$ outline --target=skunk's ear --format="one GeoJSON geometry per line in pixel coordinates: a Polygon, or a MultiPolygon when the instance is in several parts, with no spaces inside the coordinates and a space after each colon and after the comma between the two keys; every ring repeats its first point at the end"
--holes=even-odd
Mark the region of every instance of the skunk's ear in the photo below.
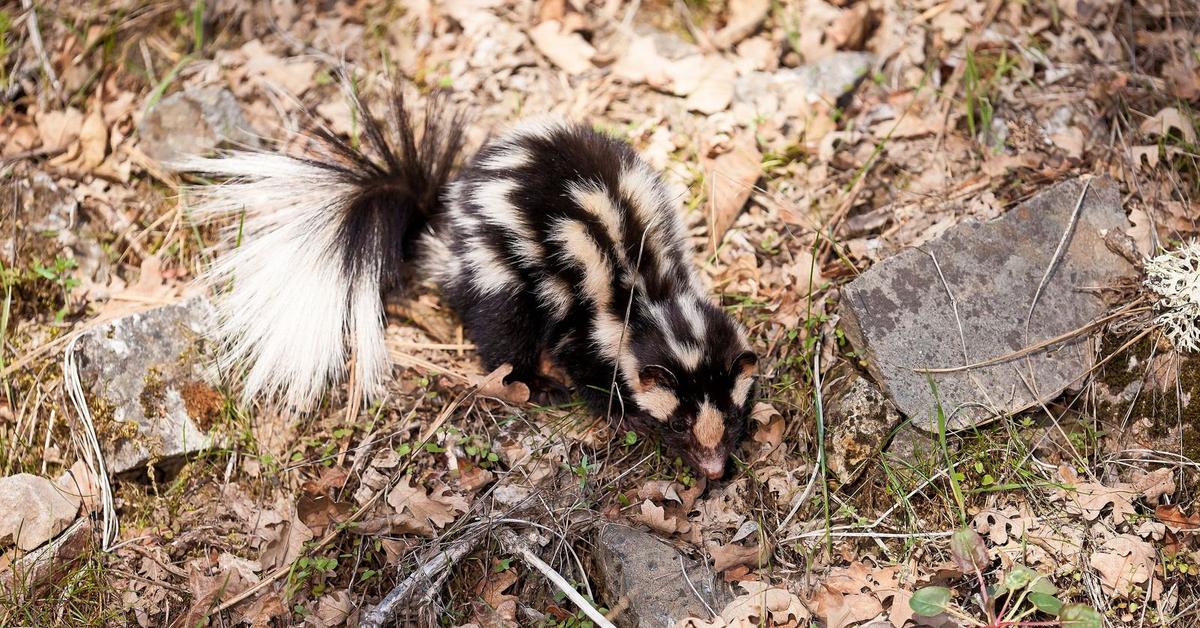
{"type": "Polygon", "coordinates": [[[641,387],[641,391],[649,390],[655,387],[664,387],[671,388],[675,387],[676,379],[670,371],[663,367],[658,365],[647,365],[642,368],[639,373],[639,383],[641,387]]]}
{"type": "Polygon", "coordinates": [[[735,358],[730,369],[731,374],[736,378],[753,376],[757,371],[758,358],[752,351],[744,351],[735,358]]]}

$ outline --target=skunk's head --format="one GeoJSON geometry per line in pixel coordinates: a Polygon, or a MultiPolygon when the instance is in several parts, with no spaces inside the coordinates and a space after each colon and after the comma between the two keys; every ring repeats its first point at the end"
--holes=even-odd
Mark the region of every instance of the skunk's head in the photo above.
{"type": "Polygon", "coordinates": [[[632,336],[629,345],[638,365],[636,376],[627,378],[634,393],[635,425],[658,436],[670,452],[679,455],[708,479],[718,479],[725,475],[729,457],[735,450],[744,435],[754,395],[757,360],[741,327],[722,309],[702,299],[682,297],[669,301],[653,303],[631,325],[632,336]]]}

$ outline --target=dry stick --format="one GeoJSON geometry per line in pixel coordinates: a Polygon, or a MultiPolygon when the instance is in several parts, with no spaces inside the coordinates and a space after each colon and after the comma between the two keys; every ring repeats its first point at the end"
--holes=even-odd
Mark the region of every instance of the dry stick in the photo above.
{"type": "Polygon", "coordinates": [[[1041,295],[1047,283],[1073,234],[1079,218],[1084,200],[1089,189],[1092,178],[1085,179],[1084,186],[1078,198],[1074,209],[1051,259],[1036,290],[1025,320],[1025,340],[1028,341],[1029,329],[1031,319],[1041,295]]]}
{"type": "MultiPolygon", "coordinates": [[[[212,614],[217,614],[253,596],[259,591],[291,572],[292,563],[277,568],[265,577],[257,584],[213,609],[212,614]]],[[[387,487],[374,493],[364,504],[342,523],[331,530],[312,547],[309,553],[318,551],[326,546],[339,536],[343,528],[362,517],[383,495],[387,487]]],[[[419,451],[432,437],[453,412],[469,397],[473,397],[478,392],[478,386],[461,394],[448,404],[426,431],[413,451],[419,451]]],[[[397,477],[406,470],[411,459],[397,472],[397,477]]]]}
{"type": "Polygon", "coordinates": [[[508,529],[499,530],[497,537],[506,551],[520,555],[525,562],[539,571],[591,619],[598,626],[602,628],[615,628],[614,624],[602,614],[557,572],[535,554],[517,537],[516,533],[508,529]]]}
{"type": "Polygon", "coordinates": [[[484,536],[481,527],[467,536],[457,541],[447,550],[438,552],[432,559],[424,561],[421,567],[388,593],[377,605],[363,615],[359,623],[360,628],[380,628],[393,622],[396,616],[405,606],[411,597],[417,593],[419,588],[428,586],[435,575],[447,570],[476,548],[484,536]]]}
{"type": "Polygon", "coordinates": [[[913,368],[913,372],[929,374],[940,374],[964,371],[1002,363],[1025,356],[1066,341],[1072,338],[1086,333],[1098,326],[1120,317],[1141,311],[1150,310],[1149,306],[1127,310],[1121,310],[1092,321],[1082,326],[1041,342],[1010,353],[967,365],[952,367],[922,368],[913,368]]]}
{"type": "Polygon", "coordinates": [[[26,23],[31,42],[38,56],[44,71],[54,90],[59,101],[63,103],[63,88],[55,72],[44,47],[37,19],[36,8],[32,0],[22,0],[22,5],[26,12],[26,23]]]}

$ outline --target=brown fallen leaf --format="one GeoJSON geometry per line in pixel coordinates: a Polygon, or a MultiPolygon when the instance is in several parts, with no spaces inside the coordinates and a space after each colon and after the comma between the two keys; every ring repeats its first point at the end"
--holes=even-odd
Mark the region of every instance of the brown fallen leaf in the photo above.
{"type": "Polygon", "coordinates": [[[30,474],[22,473],[0,479],[0,548],[13,544],[22,551],[31,551],[52,538],[67,527],[76,517],[81,502],[78,496],[62,490],[48,479],[30,474]]]}
{"type": "Polygon", "coordinates": [[[38,111],[34,118],[41,141],[43,150],[67,150],[79,139],[84,119],[83,115],[77,108],[69,107],[61,111],[38,111]]]}
{"type": "Polygon", "coordinates": [[[706,212],[709,226],[710,242],[713,252],[718,247],[726,232],[733,224],[754,190],[754,185],[762,175],[762,155],[752,134],[746,133],[734,139],[732,149],[714,158],[703,160],[705,175],[705,188],[708,199],[706,212]]]}
{"type": "Polygon", "coordinates": [[[103,116],[99,110],[94,110],[84,118],[79,137],[80,149],[77,159],[71,164],[72,168],[84,173],[89,173],[95,170],[104,161],[108,145],[108,127],[104,120],[103,116]]]}
{"type": "Polygon", "coordinates": [[[1139,599],[1145,595],[1144,591],[1149,588],[1151,600],[1158,600],[1161,593],[1161,586],[1156,577],[1156,552],[1153,546],[1136,536],[1128,534],[1121,534],[1106,541],[1101,548],[1090,556],[1089,564],[1099,574],[1102,587],[1107,594],[1124,598],[1132,595],[1139,599]]]}
{"type": "Polygon", "coordinates": [[[720,49],[728,49],[755,32],[765,19],[770,10],[771,3],[767,0],[731,0],[728,4],[728,16],[726,25],[711,38],[711,43],[720,49]]]}
{"type": "Polygon", "coordinates": [[[721,572],[740,565],[744,565],[753,569],[762,566],[761,546],[757,544],[748,547],[735,543],[731,543],[727,545],[721,545],[710,541],[706,547],[714,562],[713,567],[714,571],[721,572]]]}
{"type": "Polygon", "coordinates": [[[475,588],[480,600],[473,605],[474,610],[472,622],[481,627],[500,627],[517,626],[516,619],[518,597],[504,593],[517,582],[519,577],[513,568],[499,572],[490,570],[475,588]]]}
{"type": "Polygon", "coordinates": [[[1188,144],[1195,144],[1197,140],[1196,130],[1184,114],[1174,107],[1168,107],[1161,110],[1153,116],[1145,120],[1140,126],[1141,131],[1150,135],[1165,137],[1175,130],[1188,144]]]}
{"type": "Polygon", "coordinates": [[[655,504],[648,499],[641,504],[639,511],[634,514],[631,518],[635,521],[644,525],[657,532],[668,535],[676,532],[679,527],[679,523],[675,517],[667,517],[664,507],[655,504]]]}
{"type": "Polygon", "coordinates": [[[469,505],[463,497],[453,493],[445,486],[428,494],[421,486],[412,486],[407,476],[400,480],[388,495],[387,500],[397,514],[403,516],[405,509],[409,512],[417,526],[431,533],[434,528],[440,529],[454,520],[457,514],[467,511],[469,505]]]}
{"type": "Polygon", "coordinates": [[[1169,468],[1160,468],[1133,480],[1132,489],[1137,492],[1150,503],[1156,503],[1163,495],[1172,495],[1175,491],[1174,472],[1169,468]]]}
{"type": "Polygon", "coordinates": [[[760,626],[804,626],[812,616],[801,600],[788,590],[757,581],[740,581],[739,586],[746,592],[728,603],[718,616],[711,623],[694,618],[683,619],[676,624],[676,628],[754,628],[760,626]]]}
{"type": "Polygon", "coordinates": [[[584,73],[595,68],[591,61],[597,51],[578,33],[566,32],[561,21],[547,20],[537,25],[529,31],[529,36],[539,51],[555,65],[572,75],[584,73]]]}
{"type": "Polygon", "coordinates": [[[879,600],[873,595],[869,593],[860,593],[846,594],[831,590],[820,586],[814,598],[815,605],[814,610],[818,617],[824,617],[826,628],[844,628],[873,618],[882,613],[884,609],[879,600]]]}
{"type": "Polygon", "coordinates": [[[484,376],[474,375],[470,377],[470,383],[478,388],[478,395],[493,398],[515,405],[525,404],[529,401],[530,391],[527,385],[521,382],[504,383],[504,379],[511,374],[513,368],[511,364],[505,363],[490,373],[484,376]]]}
{"type": "Polygon", "coordinates": [[[1200,531],[1200,513],[1189,515],[1185,515],[1177,504],[1160,505],[1155,508],[1155,514],[1158,519],[1174,532],[1191,532],[1200,531]]]}

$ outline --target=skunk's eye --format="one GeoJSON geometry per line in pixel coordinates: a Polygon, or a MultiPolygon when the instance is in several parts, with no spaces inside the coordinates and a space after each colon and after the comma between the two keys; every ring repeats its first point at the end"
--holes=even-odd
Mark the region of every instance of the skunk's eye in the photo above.
{"type": "Polygon", "coordinates": [[[690,427],[690,423],[686,416],[674,416],[669,421],[668,426],[671,431],[679,434],[687,432],[690,427]]]}

